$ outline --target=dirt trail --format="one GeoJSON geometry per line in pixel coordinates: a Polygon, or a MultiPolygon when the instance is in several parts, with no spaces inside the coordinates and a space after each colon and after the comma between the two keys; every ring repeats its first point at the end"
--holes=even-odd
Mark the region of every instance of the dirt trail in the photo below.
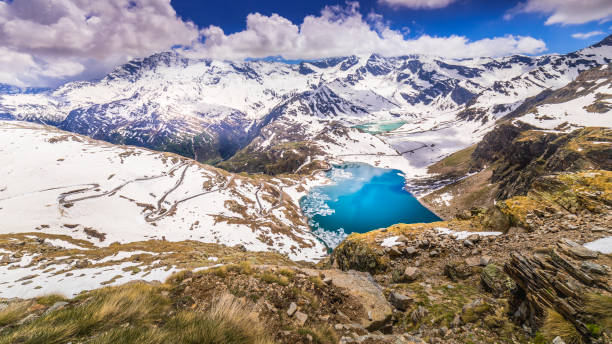
{"type": "Polygon", "coordinates": [[[222,186],[214,190],[203,192],[186,197],[177,201],[172,204],[168,210],[163,209],[161,205],[163,201],[169,194],[177,189],[184,180],[184,176],[187,169],[186,167],[180,179],[174,187],[166,192],[162,198],[158,202],[158,206],[157,210],[145,215],[145,221],[151,223],[159,220],[169,215],[174,213],[178,206],[178,205],[182,203],[210,193],[219,192],[228,188],[236,177],[232,176],[228,182],[222,186]],[[158,215],[154,217],[153,215],[158,215]]]}
{"type": "Polygon", "coordinates": [[[181,167],[187,165],[187,163],[182,163],[176,166],[175,166],[168,171],[161,174],[149,177],[142,177],[127,181],[123,183],[109,191],[101,193],[102,194],[91,195],[73,199],[66,199],[68,196],[76,194],[83,193],[94,190],[100,186],[98,183],[87,184],[92,186],[91,187],[83,189],[74,190],[63,193],[59,195],[58,200],[60,206],[70,203],[73,204],[80,201],[112,195],[126,186],[134,182],[150,180],[156,179],[170,175],[175,171],[181,167]]]}

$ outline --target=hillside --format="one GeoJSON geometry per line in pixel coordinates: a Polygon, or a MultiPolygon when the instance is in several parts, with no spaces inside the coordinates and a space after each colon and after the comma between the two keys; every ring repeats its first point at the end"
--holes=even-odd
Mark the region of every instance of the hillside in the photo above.
{"type": "Polygon", "coordinates": [[[30,123],[0,121],[0,163],[3,177],[0,186],[0,215],[3,220],[3,233],[43,233],[69,236],[99,246],[148,240],[163,240],[174,241],[193,240],[230,246],[241,245],[250,250],[283,252],[294,259],[314,260],[325,254],[324,248],[315,238],[302,218],[297,200],[315,180],[307,178],[254,176],[237,175],[172,154],[125,146],[117,146],[45,126],[30,123]]]}
{"type": "Polygon", "coordinates": [[[513,196],[526,194],[533,180],[539,176],[553,172],[576,171],[592,169],[603,169],[608,170],[612,168],[612,134],[609,129],[612,125],[612,112],[608,98],[612,96],[612,68],[602,67],[583,72],[575,81],[558,90],[544,95],[537,102],[527,101],[511,114],[499,120],[498,126],[473,147],[456,153],[429,167],[429,172],[436,176],[418,183],[430,183],[434,180],[446,180],[448,185],[421,197],[422,201],[445,217],[450,218],[472,207],[485,207],[493,204],[494,200],[502,200],[513,196]]]}

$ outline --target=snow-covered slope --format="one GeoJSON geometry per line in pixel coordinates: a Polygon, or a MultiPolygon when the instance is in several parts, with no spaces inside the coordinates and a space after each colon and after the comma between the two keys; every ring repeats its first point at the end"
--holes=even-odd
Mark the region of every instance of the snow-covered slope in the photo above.
{"type": "MultiPolygon", "coordinates": [[[[100,81],[69,83],[53,91],[39,94],[9,94],[0,96],[0,116],[52,124],[64,129],[112,142],[129,144],[174,152],[206,162],[216,162],[230,158],[243,148],[245,154],[293,142],[308,142],[313,153],[300,156],[300,164],[315,155],[336,158],[353,154],[364,160],[389,164],[371,157],[379,155],[400,157],[394,167],[407,164],[412,171],[422,171],[425,166],[443,156],[475,142],[491,129],[494,121],[517,108],[522,101],[547,89],[557,89],[572,81],[581,71],[611,62],[612,38],[608,37],[601,43],[571,54],[535,57],[521,56],[452,60],[428,56],[383,57],[378,55],[341,57],[297,64],[263,61],[235,62],[188,58],[173,52],[162,53],[121,66],[100,81]],[[404,126],[377,138],[377,143],[369,149],[350,152],[354,147],[345,145],[347,141],[361,140],[351,127],[359,123],[401,121],[404,126]],[[347,130],[330,131],[340,125],[347,130]]],[[[231,165],[239,170],[242,163],[231,165]]]]}
{"type": "Polygon", "coordinates": [[[612,64],[595,68],[581,73],[575,81],[548,95],[537,103],[508,115],[508,117],[534,126],[538,128],[568,132],[578,128],[587,126],[594,127],[607,127],[612,128],[612,64]]]}
{"type": "Polygon", "coordinates": [[[325,254],[324,246],[312,235],[299,210],[298,199],[308,188],[308,180],[271,178],[266,176],[248,177],[237,175],[172,154],[151,151],[139,148],[112,145],[42,125],[15,121],[0,121],[0,234],[36,232],[67,235],[73,238],[87,240],[98,246],[107,246],[114,242],[124,243],[152,239],[173,241],[190,240],[229,245],[242,245],[249,250],[283,252],[293,259],[315,260],[325,254]]]}

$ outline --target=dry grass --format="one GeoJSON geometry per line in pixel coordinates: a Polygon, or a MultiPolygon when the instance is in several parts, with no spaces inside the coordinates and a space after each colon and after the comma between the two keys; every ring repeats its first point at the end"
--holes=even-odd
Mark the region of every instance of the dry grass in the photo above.
{"type": "MultiPolygon", "coordinates": [[[[214,300],[211,307],[206,312],[178,311],[172,305],[172,301],[162,293],[168,289],[168,285],[155,286],[142,283],[132,283],[118,287],[108,287],[84,294],[73,300],[69,306],[42,316],[27,325],[16,326],[15,323],[25,316],[32,302],[14,304],[0,313],[0,320],[3,325],[13,324],[0,332],[0,344],[18,343],[47,344],[74,342],[84,342],[102,344],[150,343],[155,344],[188,343],[217,344],[228,343],[245,344],[250,343],[263,344],[272,343],[252,304],[227,294],[220,296],[214,300]]],[[[46,301],[50,302],[59,296],[49,296],[46,301]]]]}
{"type": "Polygon", "coordinates": [[[549,310],[547,316],[541,329],[541,332],[544,338],[550,342],[556,337],[559,336],[563,339],[566,344],[584,344],[582,337],[573,324],[568,321],[561,315],[553,310],[549,310]]]}
{"type": "Polygon", "coordinates": [[[231,294],[224,294],[216,299],[210,310],[202,314],[190,312],[186,312],[180,313],[169,321],[165,327],[177,335],[174,342],[185,343],[250,343],[259,344],[272,343],[258,317],[252,305],[247,304],[244,300],[234,298],[231,294]]]}
{"type": "Polygon", "coordinates": [[[37,298],[36,301],[40,304],[46,306],[51,306],[57,302],[64,301],[66,301],[66,297],[62,295],[58,294],[48,294],[37,298]]]}
{"type": "Polygon", "coordinates": [[[312,338],[312,343],[319,344],[335,344],[339,342],[339,338],[332,328],[328,325],[322,325],[324,324],[313,327],[307,328],[298,329],[298,333],[302,335],[310,335],[312,338]]]}
{"type": "Polygon", "coordinates": [[[10,304],[8,307],[0,311],[0,327],[10,324],[24,317],[28,313],[27,310],[33,303],[29,301],[25,301],[23,302],[18,302],[10,304]]]}
{"type": "Polygon", "coordinates": [[[594,321],[597,324],[592,324],[610,331],[612,330],[612,296],[608,295],[592,294],[588,294],[585,299],[584,308],[585,312],[592,316],[594,321]]]}
{"type": "Polygon", "coordinates": [[[261,280],[266,283],[273,284],[273,283],[278,284],[282,286],[286,286],[289,284],[289,280],[286,276],[278,274],[268,271],[264,271],[258,276],[260,280],[261,280]]]}

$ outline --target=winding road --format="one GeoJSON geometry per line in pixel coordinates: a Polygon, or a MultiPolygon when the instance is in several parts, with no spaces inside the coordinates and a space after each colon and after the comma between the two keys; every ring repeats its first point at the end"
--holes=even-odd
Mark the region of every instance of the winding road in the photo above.
{"type": "MultiPolygon", "coordinates": [[[[68,197],[79,194],[83,194],[94,190],[100,187],[99,183],[81,184],[77,186],[87,186],[87,187],[62,193],[58,197],[58,206],[61,208],[69,204],[73,204],[81,201],[113,195],[131,183],[156,179],[171,175],[182,167],[183,169],[179,177],[173,186],[164,192],[162,196],[156,201],[156,208],[144,215],[145,221],[151,223],[159,220],[168,215],[173,213],[177,209],[178,205],[182,203],[210,193],[217,192],[227,189],[236,177],[232,176],[229,181],[222,186],[216,189],[198,193],[184,198],[174,202],[168,209],[163,208],[163,204],[171,193],[177,190],[183,183],[185,179],[186,173],[190,166],[189,162],[184,162],[173,167],[169,170],[158,175],[147,177],[142,177],[127,181],[108,191],[97,194],[74,198],[68,197]]],[[[58,187],[44,190],[45,191],[64,188],[66,187],[58,187]]]]}

